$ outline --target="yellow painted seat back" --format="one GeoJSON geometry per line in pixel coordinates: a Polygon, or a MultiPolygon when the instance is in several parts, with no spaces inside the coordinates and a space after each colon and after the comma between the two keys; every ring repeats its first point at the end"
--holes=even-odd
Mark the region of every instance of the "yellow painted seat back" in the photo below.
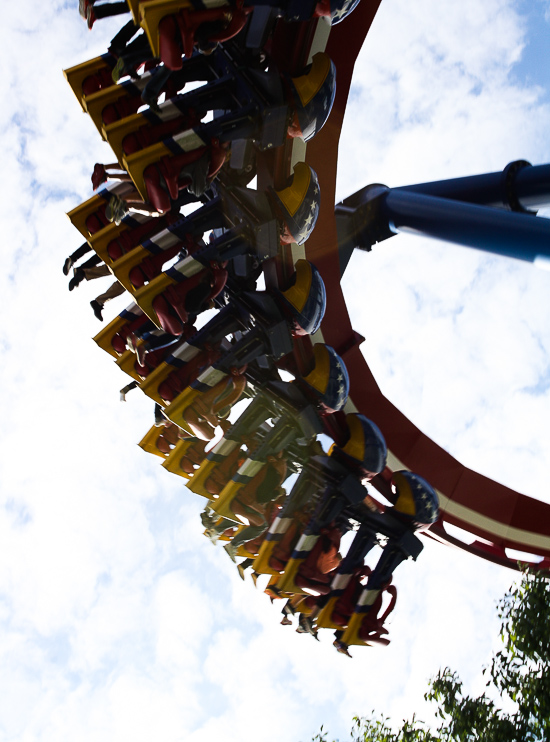
{"type": "Polygon", "coordinates": [[[107,352],[115,358],[119,358],[119,355],[112,346],[111,341],[114,335],[118,333],[123,326],[128,323],[129,319],[117,316],[92,339],[98,344],[98,346],[107,352]]]}
{"type": "Polygon", "coordinates": [[[157,440],[162,431],[162,429],[153,425],[139,443],[138,445],[145,451],[153,454],[165,459],[167,458],[168,454],[163,453],[157,448],[156,443],[157,440]]]}
{"type": "MultiPolygon", "coordinates": [[[[194,475],[192,475],[182,470],[180,466],[180,461],[182,457],[191,446],[195,444],[195,440],[180,440],[172,450],[169,455],[165,460],[162,465],[166,469],[171,472],[188,480],[194,475]]],[[[212,496],[207,494],[208,499],[212,499],[212,496]]]]}
{"type": "Polygon", "coordinates": [[[82,84],[87,77],[96,73],[105,68],[111,69],[102,57],[96,57],[91,60],[84,62],[63,71],[63,73],[80,104],[85,113],[87,110],[87,97],[82,94],[82,84]]]}
{"type": "Polygon", "coordinates": [[[121,234],[129,229],[127,225],[122,223],[119,225],[112,223],[93,235],[89,236],[87,240],[96,253],[103,261],[109,265],[113,262],[108,254],[107,249],[110,242],[121,234]]]}
{"type": "Polygon", "coordinates": [[[110,266],[113,273],[119,281],[130,294],[135,295],[137,290],[133,285],[130,280],[129,274],[132,269],[140,264],[144,258],[152,256],[150,252],[141,246],[138,246],[127,253],[117,260],[113,262],[109,260],[110,266]]]}
{"type": "Polygon", "coordinates": [[[140,17],[139,12],[140,0],[127,0],[127,2],[132,14],[134,23],[139,26],[140,17]]]}
{"type": "Polygon", "coordinates": [[[71,210],[67,214],[72,224],[83,236],[87,241],[91,236],[86,227],[86,219],[94,213],[99,208],[107,203],[104,198],[98,195],[95,195],[71,210]]]}
{"type": "MultiPolygon", "coordinates": [[[[120,99],[129,96],[125,88],[114,83],[112,86],[101,90],[86,97],[86,101],[87,111],[103,139],[106,140],[106,127],[102,118],[102,112],[106,105],[117,103],[120,99]]],[[[117,156],[119,163],[122,161],[117,156]]],[[[122,119],[124,122],[126,119],[122,119]]],[[[113,127],[115,124],[111,124],[113,127]]]]}
{"type": "Polygon", "coordinates": [[[195,493],[213,500],[213,495],[205,489],[205,483],[212,474],[218,463],[212,460],[204,459],[198,470],[197,469],[187,486],[188,489],[195,493]]]}
{"type": "Polygon", "coordinates": [[[153,301],[157,295],[169,286],[177,282],[165,273],[162,273],[136,292],[134,299],[147,316],[161,329],[160,322],[153,307],[153,301]]]}
{"type": "Polygon", "coordinates": [[[279,577],[280,572],[269,566],[269,560],[275,547],[280,543],[276,541],[270,541],[264,540],[260,548],[260,551],[253,564],[253,570],[261,574],[270,574],[279,577]]]}
{"type": "Polygon", "coordinates": [[[175,367],[165,362],[162,362],[154,369],[140,385],[142,392],[162,406],[164,406],[165,402],[160,396],[158,389],[159,386],[175,368],[175,367]]]}
{"type": "Polygon", "coordinates": [[[134,365],[136,361],[136,355],[132,351],[128,350],[116,359],[116,364],[128,375],[139,383],[143,380],[136,371],[134,365]]]}
{"type": "Polygon", "coordinates": [[[119,163],[123,163],[124,154],[122,144],[124,137],[134,132],[149,121],[140,112],[132,115],[108,125],[103,125],[103,133],[104,137],[111,147],[119,163]]]}
{"type": "Polygon", "coordinates": [[[193,9],[192,3],[188,0],[151,0],[148,2],[142,2],[139,9],[140,13],[139,22],[146,33],[154,56],[156,57],[160,56],[160,48],[158,27],[162,19],[166,16],[175,14],[181,9],[186,8],[193,9]]]}
{"type": "Polygon", "coordinates": [[[317,619],[316,623],[318,628],[326,628],[338,630],[342,630],[342,626],[335,624],[331,619],[331,615],[339,596],[335,596],[330,598],[328,602],[321,611],[317,619]]]}
{"type": "Polygon", "coordinates": [[[157,162],[162,157],[166,155],[170,156],[173,153],[161,142],[158,143],[130,155],[123,157],[123,165],[131,177],[136,187],[145,202],[148,200],[147,190],[145,184],[144,175],[144,171],[148,166],[157,162]]]}

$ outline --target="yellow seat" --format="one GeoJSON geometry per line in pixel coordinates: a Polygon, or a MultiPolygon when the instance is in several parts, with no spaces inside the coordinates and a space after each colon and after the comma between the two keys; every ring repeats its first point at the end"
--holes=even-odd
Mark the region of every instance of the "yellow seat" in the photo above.
{"type": "MultiPolygon", "coordinates": [[[[102,112],[106,105],[115,103],[124,97],[128,97],[128,93],[123,86],[114,83],[111,87],[105,88],[94,93],[86,97],[85,101],[88,113],[103,139],[106,140],[106,128],[102,116],[102,112]]],[[[120,164],[122,160],[116,156],[120,164]]],[[[115,122],[112,126],[121,122],[115,122]]]]}
{"type": "Polygon", "coordinates": [[[207,459],[204,459],[198,470],[193,475],[187,486],[188,489],[197,494],[201,495],[210,499],[214,499],[214,496],[205,489],[205,483],[212,474],[219,462],[207,459]]]}
{"type": "Polygon", "coordinates": [[[157,162],[162,157],[166,155],[170,156],[173,153],[161,142],[153,145],[128,156],[123,156],[123,165],[131,177],[143,200],[148,202],[148,196],[143,174],[145,169],[149,166],[157,162]]]}
{"type": "Polygon", "coordinates": [[[139,26],[140,17],[139,12],[140,0],[127,0],[127,2],[132,14],[134,23],[139,26]]]}
{"type": "MultiPolygon", "coordinates": [[[[193,475],[186,472],[181,469],[179,464],[182,457],[191,446],[195,444],[195,440],[180,440],[163,463],[162,466],[169,471],[186,479],[189,480],[193,475]]],[[[213,497],[210,495],[205,495],[210,499],[213,497]]]]}
{"type": "MultiPolygon", "coordinates": [[[[256,555],[246,549],[246,543],[238,548],[236,552],[237,556],[242,557],[249,559],[254,559],[256,555]]],[[[237,530],[237,534],[243,530],[247,526],[242,526],[237,530]]]]}
{"type": "Polygon", "coordinates": [[[277,582],[277,588],[286,593],[295,594],[306,593],[306,590],[296,585],[295,580],[299,569],[306,559],[295,559],[291,558],[287,563],[284,571],[277,582]]]}
{"type": "Polygon", "coordinates": [[[117,316],[92,339],[98,344],[98,346],[107,352],[115,358],[119,358],[119,355],[112,346],[111,341],[112,337],[118,333],[129,320],[123,317],[117,316]]]}
{"type": "MultiPolygon", "coordinates": [[[[132,351],[128,350],[116,359],[116,363],[121,369],[132,378],[138,382],[138,383],[142,381],[142,377],[135,371],[134,365],[136,361],[136,355],[132,351]]],[[[139,341],[140,343],[143,341],[139,341]]]]}
{"type": "Polygon", "coordinates": [[[104,198],[98,195],[94,195],[89,199],[71,210],[67,215],[75,228],[82,234],[84,238],[88,240],[92,236],[86,227],[86,219],[101,207],[107,203],[104,198]]]}
{"type": "Polygon", "coordinates": [[[165,414],[170,420],[183,429],[189,432],[190,436],[195,434],[183,418],[183,414],[188,407],[194,402],[197,397],[202,394],[200,391],[191,387],[187,387],[165,409],[165,414]]]}
{"type": "Polygon", "coordinates": [[[122,233],[130,229],[127,225],[122,223],[119,225],[112,223],[93,235],[88,237],[88,241],[91,246],[99,257],[108,265],[113,263],[107,251],[108,246],[111,240],[115,239],[122,233]]]}
{"type": "Polygon", "coordinates": [[[137,290],[133,285],[130,280],[129,274],[132,269],[140,264],[144,258],[152,256],[150,252],[141,246],[138,246],[127,253],[117,260],[113,262],[109,260],[111,269],[114,275],[129,293],[135,295],[137,290]]]}
{"type": "MultiPolygon", "coordinates": [[[[67,215],[72,223],[89,242],[95,248],[92,242],[92,236],[86,227],[86,219],[103,205],[107,205],[111,195],[117,195],[122,199],[133,190],[131,183],[127,182],[118,182],[109,191],[103,190],[102,195],[96,194],[67,213],[67,215]]],[[[111,239],[122,230],[111,230],[110,228],[117,225],[108,224],[93,235],[93,240],[98,240],[99,236],[109,235],[111,239]]]]}
{"type": "Polygon", "coordinates": [[[122,144],[124,137],[134,132],[144,125],[149,123],[147,118],[141,113],[137,113],[103,127],[103,135],[113,151],[119,163],[123,163],[124,154],[122,144]]]}
{"type": "Polygon", "coordinates": [[[177,282],[165,273],[161,273],[146,285],[135,292],[135,301],[149,318],[161,329],[160,322],[153,308],[153,301],[157,295],[169,286],[177,282]]]}
{"type": "Polygon", "coordinates": [[[261,574],[267,574],[279,576],[281,573],[269,566],[269,561],[275,547],[279,542],[275,541],[270,541],[264,540],[261,545],[259,553],[252,566],[255,571],[261,574]]]}
{"type": "Polygon", "coordinates": [[[192,3],[188,0],[151,0],[147,2],[140,3],[139,14],[139,23],[146,33],[154,56],[159,58],[160,54],[160,48],[158,27],[162,19],[166,16],[175,14],[181,9],[186,8],[193,9],[192,3]]]}
{"type": "Polygon", "coordinates": [[[162,406],[166,403],[160,396],[158,389],[159,386],[175,368],[175,367],[165,362],[163,362],[152,371],[140,385],[141,391],[156,402],[162,406]]]}
{"type": "Polygon", "coordinates": [[[213,508],[216,513],[222,517],[230,519],[238,522],[242,522],[235,514],[231,508],[232,501],[237,496],[239,492],[246,484],[232,480],[226,484],[215,503],[213,508]]]}
{"type": "Polygon", "coordinates": [[[316,624],[318,628],[326,628],[330,629],[341,630],[342,626],[334,623],[331,619],[332,612],[338,600],[339,596],[335,596],[330,598],[328,602],[318,615],[316,624]]]}
{"type": "Polygon", "coordinates": [[[367,646],[371,646],[369,643],[359,638],[358,633],[360,629],[362,621],[364,617],[365,613],[358,613],[354,612],[351,617],[348,625],[340,639],[341,642],[349,646],[354,645],[367,646]]]}
{"type": "Polygon", "coordinates": [[[87,110],[86,96],[82,94],[82,84],[87,77],[96,73],[105,68],[110,69],[110,67],[102,57],[98,57],[62,71],[80,104],[85,113],[87,110]]]}
{"type": "Polygon", "coordinates": [[[379,596],[381,591],[380,589],[372,589],[364,588],[359,597],[355,610],[351,617],[348,626],[340,640],[347,645],[354,645],[371,646],[370,642],[360,639],[358,635],[362,621],[366,613],[365,608],[373,605],[379,596]]]}
{"type": "Polygon", "coordinates": [[[138,445],[145,451],[166,459],[169,454],[162,453],[156,446],[156,442],[163,429],[153,425],[145,436],[141,440],[138,445]]]}

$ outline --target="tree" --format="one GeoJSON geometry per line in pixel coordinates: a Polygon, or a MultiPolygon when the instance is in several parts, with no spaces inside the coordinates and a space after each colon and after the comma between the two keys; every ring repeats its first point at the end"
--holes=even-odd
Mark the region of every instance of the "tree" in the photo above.
{"type": "MultiPolygon", "coordinates": [[[[538,742],[550,739],[550,586],[549,575],[524,569],[519,583],[512,586],[498,604],[501,625],[500,634],[505,647],[493,657],[490,666],[482,671],[488,676],[487,684],[499,697],[508,696],[513,706],[512,712],[508,713],[497,707],[492,699],[485,693],[477,697],[464,696],[462,682],[456,673],[447,668],[441,671],[431,680],[425,699],[438,704],[437,715],[442,721],[436,733],[414,717],[394,732],[387,719],[355,718],[351,734],[352,742],[538,742]]],[[[314,742],[328,742],[327,734],[322,727],[320,733],[314,738],[314,742]]]]}

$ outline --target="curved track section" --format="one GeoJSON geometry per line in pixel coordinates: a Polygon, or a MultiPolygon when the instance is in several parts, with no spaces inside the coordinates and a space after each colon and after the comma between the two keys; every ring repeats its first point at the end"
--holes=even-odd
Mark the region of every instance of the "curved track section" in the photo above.
{"type": "MultiPolygon", "coordinates": [[[[323,339],[342,355],[350,376],[350,407],[366,414],[383,430],[389,449],[388,466],[393,470],[408,468],[424,475],[435,487],[440,498],[441,518],[429,531],[434,538],[505,566],[517,569],[517,561],[506,554],[506,549],[520,550],[544,560],[537,566],[544,568],[550,567],[550,506],[498,483],[464,466],[422,432],[383,395],[359,348],[360,337],[352,328],[340,283],[340,271],[335,221],[333,211],[337,166],[338,139],[343,121],[352,75],[351,59],[356,59],[379,5],[364,0],[351,16],[331,30],[327,50],[338,70],[338,91],[332,113],[325,127],[307,147],[306,161],[318,172],[323,198],[317,227],[307,243],[306,256],[319,268],[327,288],[327,311],[321,327],[323,339]],[[475,535],[477,539],[469,546],[445,532],[445,522],[457,526],[475,535]]],[[[387,485],[380,476],[373,481],[387,495],[387,485]]]]}

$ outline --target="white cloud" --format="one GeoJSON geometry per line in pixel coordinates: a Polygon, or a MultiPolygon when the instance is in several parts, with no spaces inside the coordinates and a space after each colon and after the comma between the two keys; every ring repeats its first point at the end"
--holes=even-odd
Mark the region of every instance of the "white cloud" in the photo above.
{"type": "MultiPolygon", "coordinates": [[[[343,738],[354,714],[376,709],[398,719],[421,709],[426,677],[448,662],[472,682],[479,682],[479,662],[488,659],[496,632],[493,602],[512,578],[510,574],[467,556],[429,544],[416,564],[403,564],[395,575],[400,597],[391,625],[392,644],[386,649],[353,649],[353,662],[333,651],[331,632],[322,632],[320,644],[278,623],[280,608],[240,579],[224,553],[203,539],[198,515],[203,503],[135,445],[152,423],[152,404],[135,391],[122,406],[117,393],[127,380],[89,338],[100,328],[87,305],[104,284],[86,285],[69,295],[60,271],[65,256],[81,242],[63,213],[89,196],[92,164],[110,156],[61,75],[61,69],[101,53],[120,21],[101,21],[89,35],[74,6],[25,0],[3,6],[0,43],[5,72],[0,82],[4,104],[0,112],[4,175],[0,185],[3,208],[0,289],[3,299],[0,327],[2,410],[0,541],[0,655],[2,659],[0,738],[8,740],[174,740],[309,739],[322,722],[343,738]]],[[[346,278],[346,294],[356,329],[366,335],[365,354],[385,393],[422,428],[468,464],[534,495],[542,489],[548,437],[548,274],[468,251],[400,236],[353,260],[346,278]]],[[[508,76],[525,42],[525,24],[512,3],[496,0],[442,6],[426,0],[411,5],[399,0],[384,0],[359,63],[348,118],[353,124],[341,141],[339,199],[371,181],[397,185],[496,169],[521,156],[537,163],[546,160],[549,111],[536,88],[518,88],[508,76]]]]}

